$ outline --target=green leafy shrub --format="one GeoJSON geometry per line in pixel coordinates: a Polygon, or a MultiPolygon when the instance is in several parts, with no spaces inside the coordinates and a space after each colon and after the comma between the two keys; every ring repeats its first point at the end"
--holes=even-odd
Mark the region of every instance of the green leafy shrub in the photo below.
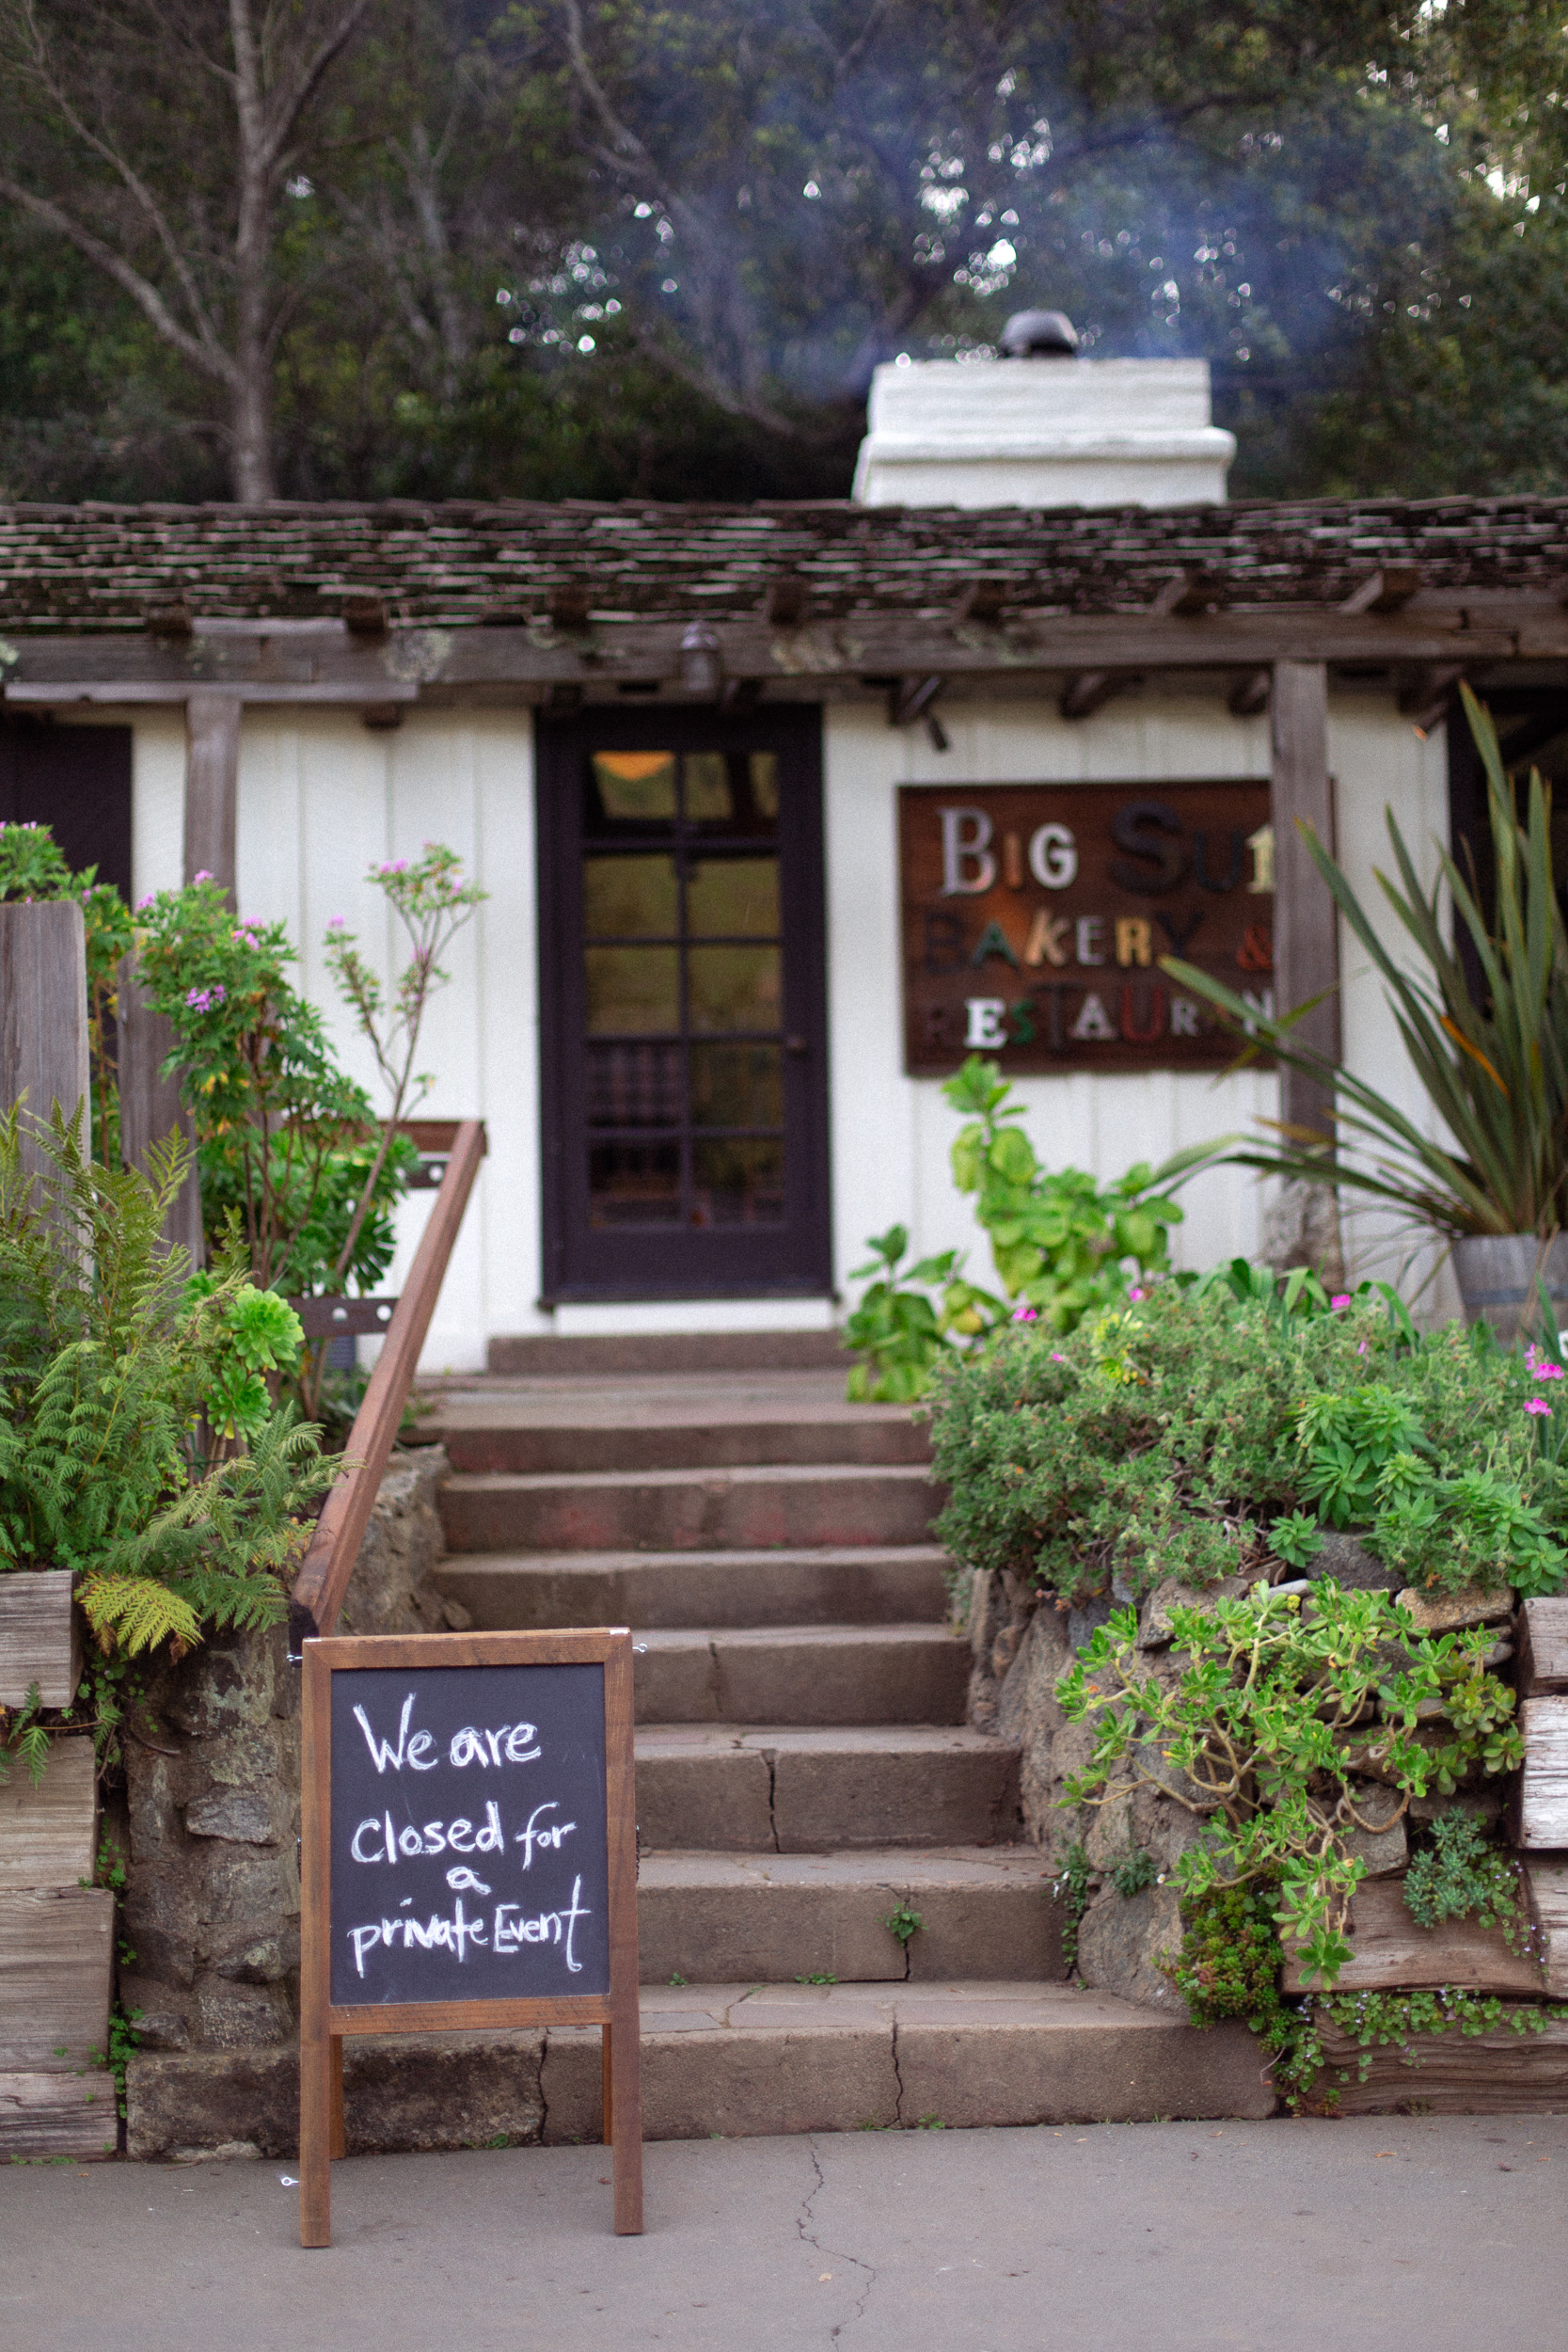
{"type": "Polygon", "coordinates": [[[849,1375],[851,1399],[909,1402],[925,1394],[939,1364],[989,1343],[1013,1319],[1060,1332],[1074,1328],[1091,1310],[1109,1308],[1169,1270],[1168,1230],[1183,1216],[1169,1188],[1217,1153],[1218,1145],[1180,1153],[1156,1170],[1142,1163],[1107,1186],[1078,1169],[1046,1170],[1017,1121],[1024,1116],[998,1065],[974,1055],[942,1089],[947,1100],[971,1119],[952,1144],[951,1164],[957,1188],[974,1197],[975,1219],[988,1237],[1003,1296],[966,1279],[963,1255],[951,1249],[897,1273],[910,1238],[901,1224],[867,1243],[874,1256],[849,1278],[871,1282],[846,1324],[845,1343],[862,1359],[849,1375]]]}
{"type": "Polygon", "coordinates": [[[1280,1279],[1242,1263],[1196,1282],[1166,1281],[1056,1336],[1014,1328],[981,1356],[938,1367],[932,1412],[935,1473],[951,1490],[936,1530],[966,1566],[1011,1571],[1077,1601],[1106,1591],[1117,1578],[1135,1597],[1168,1576],[1196,1586],[1311,1561],[1323,1526],[1366,1512],[1365,1546],[1416,1585],[1553,1591],[1564,1578],[1568,1474],[1539,1443],[1541,1383],[1526,1359],[1498,1350],[1485,1326],[1417,1335],[1397,1298],[1377,1285],[1330,1303],[1312,1276],[1280,1279]]]}
{"type": "Polygon", "coordinates": [[[1457,1807],[1436,1818],[1430,1826],[1429,1842],[1413,1855],[1402,1884],[1406,1906],[1418,1924],[1433,1928],[1449,1918],[1474,1916],[1484,1927],[1500,1926],[1511,1944],[1517,1940],[1520,1900],[1517,1861],[1493,1844],[1479,1822],[1457,1807]]]}
{"type": "Polygon", "coordinates": [[[1067,1785],[1066,1802],[1104,1804],[1146,1784],[1203,1821],[1202,1833],[1174,1867],[1184,1898],[1253,1883],[1277,1884],[1280,1919],[1298,1938],[1304,1966],[1330,1984],[1352,1952],[1344,1932],[1350,1899],[1365,1870],[1348,1844],[1356,1833],[1385,1829],[1432,1788],[1449,1795],[1470,1774],[1507,1772],[1523,1760],[1513,1691],[1484,1666],[1492,1637],[1482,1629],[1424,1638],[1408,1611],[1381,1591],[1349,1591],[1325,1579],[1307,1599],[1258,1583],[1243,1597],[1169,1610],[1174,1652],[1168,1664],[1137,1649],[1138,1613],[1122,1609],[1098,1629],[1055,1690],[1069,1721],[1091,1724],[1095,1737],[1089,1766],[1067,1785]],[[1372,1820],[1361,1813],[1360,1781],[1369,1774],[1396,1796],[1372,1820]]]}
{"type": "Polygon", "coordinates": [[[152,1177],[103,1167],[82,1152],[78,1128],[56,1116],[45,1134],[53,1170],[42,1183],[23,1170],[15,1113],[0,1123],[0,1572],[67,1566],[98,1645],[87,1703],[100,1729],[113,1724],[125,1661],[167,1641],[180,1648],[199,1640],[205,1626],[260,1628],[286,1613],[286,1578],[308,1534],[310,1508],[337,1474],[319,1455],[315,1431],[269,1403],[258,1366],[287,1367],[296,1326],[281,1303],[248,1284],[243,1266],[191,1281],[183,1251],[164,1249],[161,1224],[187,1164],[177,1143],[153,1150],[152,1177]]]}

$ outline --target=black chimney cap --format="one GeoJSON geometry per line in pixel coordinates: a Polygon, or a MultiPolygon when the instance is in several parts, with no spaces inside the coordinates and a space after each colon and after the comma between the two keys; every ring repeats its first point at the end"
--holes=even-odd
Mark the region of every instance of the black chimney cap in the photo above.
{"type": "Polygon", "coordinates": [[[1006,357],[1075,357],[1080,340],[1068,316],[1056,310],[1031,310],[1013,314],[1006,323],[1001,339],[1001,351],[1006,357]]]}

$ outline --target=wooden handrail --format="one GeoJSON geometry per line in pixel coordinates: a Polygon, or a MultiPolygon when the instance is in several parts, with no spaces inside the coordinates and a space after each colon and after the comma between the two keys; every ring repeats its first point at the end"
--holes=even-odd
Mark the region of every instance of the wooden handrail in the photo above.
{"type": "Polygon", "coordinates": [[[346,1446],[354,1465],[329,1494],[293,1590],[290,1612],[290,1653],[297,1659],[303,1640],[329,1635],[333,1630],[396,1435],[451,1252],[486,1144],[483,1122],[470,1119],[458,1123],[445,1174],[346,1446]]]}

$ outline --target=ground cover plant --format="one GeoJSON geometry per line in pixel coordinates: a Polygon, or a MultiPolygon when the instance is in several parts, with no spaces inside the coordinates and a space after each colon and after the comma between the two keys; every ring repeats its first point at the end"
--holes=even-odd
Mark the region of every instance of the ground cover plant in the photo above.
{"type": "Polygon", "coordinates": [[[1414,1586],[1555,1592],[1568,1568],[1568,1475],[1557,1458],[1560,1368],[1539,1355],[1503,1352],[1483,1325],[1418,1335],[1392,1293],[1372,1284],[1331,1301],[1305,1272],[1282,1280],[1241,1262],[1197,1282],[1164,1281],[1058,1335],[1015,1327],[984,1355],[942,1369],[931,1404],[935,1473],[952,1491],[936,1528],[965,1566],[1009,1571],[1075,1603],[1113,1590],[1136,1600],[1165,1577],[1197,1588],[1310,1564],[1329,1529],[1354,1527],[1367,1550],[1414,1586]]]}

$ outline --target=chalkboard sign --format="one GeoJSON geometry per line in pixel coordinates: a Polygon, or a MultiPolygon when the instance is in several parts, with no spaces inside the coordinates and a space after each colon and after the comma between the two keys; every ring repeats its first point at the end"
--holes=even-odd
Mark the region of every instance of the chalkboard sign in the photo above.
{"type": "Polygon", "coordinates": [[[307,1643],[304,1652],[302,1899],[301,2237],[306,2246],[329,2242],[328,2155],[342,2153],[341,2055],[343,2034],[598,2022],[606,2037],[606,2135],[615,2145],[615,2229],[641,2228],[630,1635],[623,1629],[585,1631],[346,1638],[307,1643]]]}

